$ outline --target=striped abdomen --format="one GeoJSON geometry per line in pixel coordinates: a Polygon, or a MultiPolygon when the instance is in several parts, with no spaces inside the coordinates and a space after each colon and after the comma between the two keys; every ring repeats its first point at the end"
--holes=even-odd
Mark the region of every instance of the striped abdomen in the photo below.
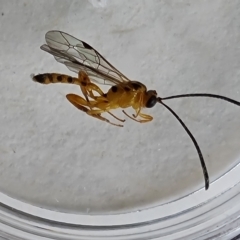
{"type": "Polygon", "coordinates": [[[80,83],[78,78],[76,78],[66,75],[55,73],[44,73],[46,74],[41,74],[34,76],[32,76],[33,81],[43,84],[56,83],[64,83],[75,84],[79,85],[80,83]]]}

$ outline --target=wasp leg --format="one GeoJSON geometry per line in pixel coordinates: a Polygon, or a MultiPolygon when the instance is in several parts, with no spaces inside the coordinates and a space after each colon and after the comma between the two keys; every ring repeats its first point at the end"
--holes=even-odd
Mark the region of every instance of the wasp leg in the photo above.
{"type": "MultiPolygon", "coordinates": [[[[108,102],[106,98],[99,97],[95,99],[97,99],[100,101],[96,101],[97,103],[93,106],[98,109],[94,110],[91,109],[88,114],[100,114],[106,112],[110,114],[112,116],[118,120],[122,122],[125,122],[125,119],[121,119],[116,116],[109,111],[109,110],[117,108],[118,106],[115,105],[115,103],[108,102]]],[[[122,125],[117,125],[120,126],[124,126],[122,125]]]]}
{"type": "Polygon", "coordinates": [[[153,117],[149,115],[141,113],[139,113],[139,116],[143,118],[144,119],[139,121],[142,123],[148,122],[153,120],[153,117]]]}
{"type": "MultiPolygon", "coordinates": [[[[104,102],[108,101],[106,97],[102,96],[95,96],[94,98],[96,102],[101,103],[101,102],[106,103],[104,102]]],[[[108,113],[113,117],[119,121],[124,122],[127,120],[119,118],[112,113],[108,111],[105,111],[108,113]]],[[[99,108],[98,105],[97,108],[99,108]]]]}
{"type": "Polygon", "coordinates": [[[80,87],[83,94],[87,101],[89,102],[89,100],[88,96],[92,98],[92,99],[96,99],[94,98],[98,97],[93,94],[93,91],[96,91],[101,96],[105,95],[104,94],[100,88],[96,85],[91,82],[87,74],[83,71],[79,71],[78,76],[78,78],[80,82],[80,87]]]}
{"type": "Polygon", "coordinates": [[[128,117],[133,120],[137,122],[141,122],[135,118],[134,118],[127,113],[123,110],[121,111],[128,117]]]}
{"type": "Polygon", "coordinates": [[[135,104],[133,106],[134,110],[135,108],[136,114],[132,114],[132,116],[128,115],[123,109],[122,112],[131,119],[137,122],[144,123],[151,121],[153,118],[152,116],[145,114],[141,113],[141,109],[143,98],[143,94],[141,94],[139,99],[137,103],[136,101],[135,104]],[[137,118],[139,116],[143,119],[137,119],[137,118]]]}
{"type": "Polygon", "coordinates": [[[144,114],[140,112],[137,114],[142,118],[144,119],[137,119],[133,117],[128,114],[123,110],[122,111],[123,113],[131,119],[137,122],[141,123],[145,123],[151,121],[152,121],[153,117],[149,115],[145,114],[144,114]]]}
{"type": "Polygon", "coordinates": [[[111,112],[103,110],[88,110],[90,111],[86,112],[88,115],[96,117],[94,116],[97,116],[97,118],[108,123],[119,127],[123,127],[123,125],[114,123],[109,120],[108,119],[101,116],[101,113],[107,112],[108,113],[114,117],[118,120],[122,122],[125,122],[125,120],[120,119],[112,114],[111,112]]]}
{"type": "Polygon", "coordinates": [[[92,101],[87,102],[85,99],[80,96],[73,94],[67,94],[66,97],[68,100],[70,102],[77,108],[82,111],[86,113],[87,113],[87,110],[88,112],[91,105],[92,107],[94,104],[94,102],[92,101]],[[87,108],[88,106],[89,108],[87,108]]]}
{"type": "Polygon", "coordinates": [[[77,95],[73,94],[69,94],[65,96],[75,107],[89,115],[100,120],[104,121],[108,123],[116,126],[123,127],[123,125],[116,124],[111,122],[107,119],[101,116],[101,113],[106,112],[110,113],[109,112],[101,109],[99,110],[91,110],[91,107],[96,107],[97,102],[95,101],[91,101],[89,102],[87,101],[83,98],[77,95]],[[90,108],[87,108],[88,107],[90,108]]]}
{"type": "Polygon", "coordinates": [[[121,119],[116,116],[110,112],[108,110],[107,114],[108,113],[113,117],[118,120],[122,122],[123,122],[127,121],[125,119],[121,119]]]}
{"type": "MultiPolygon", "coordinates": [[[[78,76],[81,85],[80,86],[81,90],[87,101],[88,103],[89,101],[89,100],[88,96],[95,100],[99,102],[99,101],[103,101],[107,100],[105,96],[104,98],[104,94],[100,88],[96,85],[91,82],[87,74],[83,71],[79,71],[78,76]],[[95,96],[93,93],[93,91],[96,91],[101,96],[95,96]]],[[[116,116],[113,114],[109,112],[108,112],[109,114],[118,120],[122,122],[125,122],[125,119],[121,119],[116,116]]],[[[92,108],[91,104],[89,107],[92,109],[92,108]]]]}
{"type": "Polygon", "coordinates": [[[137,114],[132,114],[132,116],[136,119],[139,115],[141,111],[141,107],[140,107],[142,104],[143,98],[143,94],[141,94],[139,100],[138,105],[137,103],[138,107],[136,109],[135,107],[136,113],[137,114]]]}

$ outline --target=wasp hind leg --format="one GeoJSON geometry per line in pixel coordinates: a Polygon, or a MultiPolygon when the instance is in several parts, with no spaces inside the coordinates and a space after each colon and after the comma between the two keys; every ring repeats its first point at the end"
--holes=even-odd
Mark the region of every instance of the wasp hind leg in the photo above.
{"type": "MultiPolygon", "coordinates": [[[[66,97],[75,107],[89,115],[102,121],[104,121],[112,125],[116,126],[123,127],[123,125],[113,123],[106,118],[102,117],[101,114],[102,113],[107,112],[111,115],[114,115],[109,112],[105,110],[100,109],[98,110],[92,110],[92,108],[98,103],[95,101],[87,101],[83,98],[75,94],[70,94],[66,95],[66,97]]],[[[118,118],[114,116],[114,117],[118,119],[118,118]]]]}
{"type": "MultiPolygon", "coordinates": [[[[93,99],[98,102],[101,101],[107,100],[107,98],[105,97],[103,92],[96,84],[92,83],[87,74],[83,71],[79,71],[78,76],[78,77],[80,84],[80,88],[82,92],[85,97],[87,102],[89,102],[89,97],[93,99]],[[93,91],[97,92],[99,95],[100,96],[95,96],[93,93],[93,91]]],[[[125,120],[119,118],[110,112],[108,112],[111,116],[118,120],[118,121],[125,122],[125,120]]],[[[89,105],[90,109],[92,109],[92,105],[89,105]]]]}
{"type": "Polygon", "coordinates": [[[98,96],[95,96],[93,93],[93,91],[97,92],[100,96],[103,96],[104,94],[100,88],[95,84],[92,83],[89,78],[87,74],[83,71],[79,71],[78,76],[78,77],[80,84],[80,88],[84,96],[89,103],[89,98],[87,97],[90,97],[95,100],[98,96]]]}

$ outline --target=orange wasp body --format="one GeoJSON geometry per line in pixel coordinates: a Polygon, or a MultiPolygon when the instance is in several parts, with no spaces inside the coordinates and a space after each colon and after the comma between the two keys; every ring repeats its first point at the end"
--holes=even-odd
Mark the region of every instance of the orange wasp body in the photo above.
{"type": "Polygon", "coordinates": [[[223,96],[205,93],[199,93],[176,95],[164,98],[158,97],[156,90],[147,90],[146,86],[139,82],[130,80],[109,63],[103,56],[88,44],[66,33],[59,31],[48,31],[45,36],[47,44],[42,45],[41,49],[53,55],[57,61],[64,64],[72,71],[78,74],[77,78],[66,75],[55,73],[48,73],[32,76],[33,80],[42,84],[57,83],[66,83],[79,85],[82,92],[85,98],[75,94],[68,94],[66,97],[75,107],[91,116],[114,125],[122,127],[124,125],[112,123],[100,114],[106,112],[111,115],[119,121],[124,122],[125,120],[119,118],[111,113],[111,110],[119,108],[125,109],[132,106],[136,113],[130,116],[123,110],[124,114],[135,121],[142,123],[151,121],[153,117],[149,115],[142,113],[142,108],[151,108],[159,103],[166,107],[176,118],[188,134],[197,150],[203,171],[205,182],[205,189],[207,190],[209,186],[209,178],[206,166],[199,145],[190,131],[177,114],[162,101],[165,100],[186,97],[209,97],[221,99],[232,103],[236,105],[240,106],[240,102],[234,100],[223,96]],[[111,85],[110,89],[105,94],[94,82],[100,84],[111,85]]]}
{"type": "Polygon", "coordinates": [[[102,91],[96,84],[92,83],[86,73],[81,70],[78,74],[78,78],[74,78],[70,76],[54,73],[50,73],[40,74],[33,77],[34,81],[44,84],[55,83],[67,83],[79,85],[85,97],[85,99],[82,97],[75,94],[69,94],[65,97],[76,107],[91,116],[107,122],[113,125],[123,127],[123,125],[116,124],[111,122],[107,119],[100,115],[106,111],[120,121],[125,122],[108,111],[119,108],[126,108],[131,107],[136,110],[136,115],[134,115],[134,118],[130,116],[124,111],[123,111],[127,116],[136,121],[141,122],[147,122],[152,120],[153,118],[149,115],[144,114],[139,111],[145,107],[149,107],[157,102],[156,98],[157,94],[156,91],[147,91],[146,87],[142,83],[135,81],[130,81],[125,83],[121,83],[113,86],[109,89],[107,93],[103,93],[102,91]],[[94,95],[93,91],[97,92],[99,96],[94,95]],[[136,119],[137,115],[141,117],[141,119],[136,119]],[[94,99],[89,101],[89,98],[94,99]]]}

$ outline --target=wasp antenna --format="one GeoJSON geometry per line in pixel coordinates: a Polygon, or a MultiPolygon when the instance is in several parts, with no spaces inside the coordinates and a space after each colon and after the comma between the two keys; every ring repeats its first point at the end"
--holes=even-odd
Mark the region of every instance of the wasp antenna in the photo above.
{"type": "Polygon", "coordinates": [[[205,181],[205,189],[207,190],[209,187],[209,177],[208,173],[203,156],[199,146],[196,140],[190,131],[184,123],[176,113],[168,106],[162,102],[163,98],[158,98],[158,102],[161,104],[171,112],[179,122],[185,130],[191,139],[197,151],[200,161],[202,168],[205,181]]]}
{"type": "Polygon", "coordinates": [[[234,104],[240,106],[240,102],[237,101],[227,97],[219,95],[214,94],[202,93],[194,93],[192,94],[184,94],[171,96],[163,98],[161,98],[161,100],[165,100],[177,98],[190,97],[208,97],[221,99],[234,104]]]}

